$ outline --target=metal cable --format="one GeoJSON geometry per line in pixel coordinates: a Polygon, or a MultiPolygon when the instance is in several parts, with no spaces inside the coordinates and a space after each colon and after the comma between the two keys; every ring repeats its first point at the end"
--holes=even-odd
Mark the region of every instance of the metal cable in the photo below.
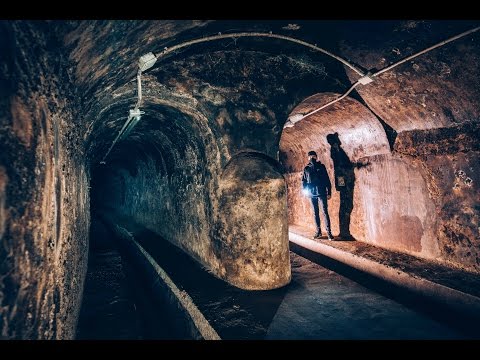
{"type": "Polygon", "coordinates": [[[360,84],[360,83],[361,82],[357,81],[341,96],[331,101],[312,111],[304,115],[303,116],[300,120],[296,121],[297,122],[304,119],[304,118],[313,114],[337,102],[341,100],[347,96],[354,88],[360,84]]]}
{"type": "Polygon", "coordinates": [[[344,59],[326,50],[308,42],[291,37],[277,34],[270,33],[252,32],[241,32],[239,33],[221,34],[198,39],[191,40],[174,46],[169,48],[166,47],[163,51],[155,55],[158,59],[170,53],[180,49],[194,44],[217,40],[229,38],[248,37],[263,37],[276,38],[294,42],[321,52],[341,62],[361,76],[365,75],[361,70],[344,59]]]}
{"type": "MultiPolygon", "coordinates": [[[[416,57],[460,38],[477,31],[480,30],[480,27],[476,27],[476,28],[466,31],[434,45],[399,61],[375,73],[367,76],[371,78],[376,77],[387,71],[388,71],[416,57]]],[[[306,114],[300,119],[294,122],[295,123],[325,108],[342,99],[348,95],[356,86],[360,84],[358,80],[347,92],[338,98],[306,114]]],[[[288,120],[286,124],[290,124],[294,123],[288,120]]]]}
{"type": "Polygon", "coordinates": [[[480,27],[476,27],[476,28],[469,30],[436,44],[430,47],[410,56],[379,71],[373,74],[372,73],[372,77],[375,77],[400,65],[401,64],[412,59],[416,57],[432,50],[436,48],[458,39],[472,33],[477,31],[480,30],[480,27]]]}
{"type": "MultiPolygon", "coordinates": [[[[103,158],[100,162],[100,164],[106,164],[105,160],[115,145],[120,139],[128,134],[138,121],[134,121],[135,117],[129,116],[126,121],[107,151],[103,158]]],[[[142,94],[141,77],[142,71],[138,69],[137,76],[137,93],[138,99],[136,104],[134,110],[138,110],[141,104],[142,100],[142,94]]]]}

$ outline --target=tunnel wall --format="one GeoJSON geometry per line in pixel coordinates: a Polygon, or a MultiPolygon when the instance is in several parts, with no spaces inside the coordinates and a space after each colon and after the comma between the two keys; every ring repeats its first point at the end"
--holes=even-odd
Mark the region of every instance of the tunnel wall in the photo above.
{"type": "Polygon", "coordinates": [[[430,211],[434,217],[433,230],[434,236],[438,239],[439,257],[443,260],[469,270],[480,271],[480,193],[479,189],[480,173],[478,166],[480,162],[480,146],[478,140],[480,136],[480,126],[476,121],[441,129],[407,131],[400,133],[395,144],[395,151],[419,170],[425,182],[428,195],[435,207],[430,211]]]}
{"type": "Polygon", "coordinates": [[[9,23],[0,22],[0,236],[0,335],[6,339],[74,339],[87,264],[89,213],[88,188],[88,175],[85,168],[81,138],[82,134],[81,119],[73,109],[77,107],[75,91],[70,84],[63,55],[58,52],[59,44],[49,23],[41,21],[33,22],[14,21],[9,23]]]}
{"type": "Polygon", "coordinates": [[[136,177],[124,170],[119,173],[123,175],[125,194],[118,194],[125,199],[122,203],[118,197],[116,209],[136,222],[148,228],[186,251],[198,261],[215,271],[219,271],[221,265],[212,250],[209,234],[212,221],[211,208],[212,204],[208,199],[208,190],[203,180],[199,178],[199,173],[187,178],[178,174],[169,176],[160,176],[154,160],[149,159],[144,162],[138,162],[136,177]]]}

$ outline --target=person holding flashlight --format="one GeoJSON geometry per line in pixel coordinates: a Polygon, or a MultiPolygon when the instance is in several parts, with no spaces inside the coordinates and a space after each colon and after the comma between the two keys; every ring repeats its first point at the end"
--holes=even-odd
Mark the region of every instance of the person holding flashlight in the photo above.
{"type": "Polygon", "coordinates": [[[328,212],[328,206],[327,202],[331,197],[331,183],[325,167],[321,162],[317,161],[317,155],[315,151],[308,151],[308,158],[309,162],[304,169],[302,176],[302,191],[306,196],[310,198],[314,213],[314,217],[317,230],[313,238],[321,238],[321,225],[319,213],[319,202],[322,214],[325,224],[325,229],[327,233],[328,240],[334,240],[333,236],[331,232],[330,218],[328,212]]]}

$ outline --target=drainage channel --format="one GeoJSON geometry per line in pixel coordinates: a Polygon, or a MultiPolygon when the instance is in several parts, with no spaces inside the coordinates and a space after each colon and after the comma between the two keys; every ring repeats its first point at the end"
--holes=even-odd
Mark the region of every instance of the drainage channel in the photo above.
{"type": "Polygon", "coordinates": [[[154,299],[146,283],[132,265],[121,256],[119,247],[114,235],[100,218],[92,214],[90,234],[90,244],[88,268],[85,283],[82,304],[77,329],[76,340],[114,340],[173,339],[179,338],[172,329],[172,325],[167,322],[168,308],[160,306],[154,299]]]}
{"type": "MultiPolygon", "coordinates": [[[[178,289],[181,296],[190,298],[198,310],[211,326],[221,339],[264,339],[267,333],[268,328],[289,286],[279,289],[264,291],[249,291],[238,289],[215,277],[183,251],[149,230],[131,223],[126,223],[125,219],[112,221],[105,217],[105,221],[113,228],[124,249],[123,253],[128,263],[132,264],[142,276],[153,276],[154,271],[152,266],[147,264],[149,256],[161,268],[178,289]]],[[[184,315],[175,316],[177,324],[191,321],[185,317],[196,318],[196,314],[184,315]]],[[[172,293],[172,290],[158,284],[153,285],[157,288],[156,298],[160,298],[162,290],[172,293]]],[[[165,302],[173,303],[171,294],[165,302]]],[[[191,338],[204,338],[204,337],[193,334],[191,338]]]]}

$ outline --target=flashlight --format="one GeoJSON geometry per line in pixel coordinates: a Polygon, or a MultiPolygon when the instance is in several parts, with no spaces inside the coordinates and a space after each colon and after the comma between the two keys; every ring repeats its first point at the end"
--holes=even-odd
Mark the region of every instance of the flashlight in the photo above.
{"type": "Polygon", "coordinates": [[[302,192],[304,196],[310,196],[311,194],[310,190],[306,188],[301,190],[303,191],[302,192]]]}

